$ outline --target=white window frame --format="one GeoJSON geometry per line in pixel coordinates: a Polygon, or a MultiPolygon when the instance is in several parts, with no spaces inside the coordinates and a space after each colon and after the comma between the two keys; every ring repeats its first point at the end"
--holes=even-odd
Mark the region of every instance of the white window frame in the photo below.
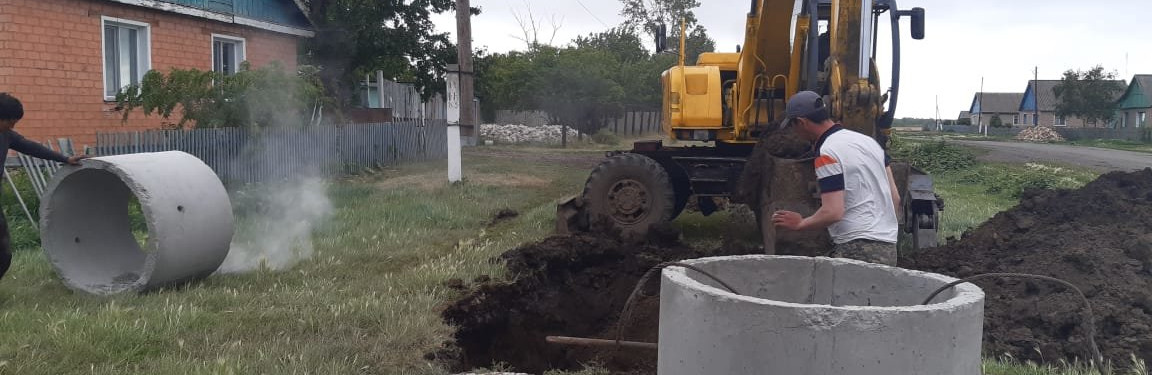
{"type": "Polygon", "coordinates": [[[1060,127],[1066,127],[1067,125],[1067,118],[1065,117],[1058,116],[1054,114],[1053,115],[1053,126],[1060,127]]]}
{"type": "Polygon", "coordinates": [[[152,51],[151,26],[149,23],[131,20],[112,17],[102,16],[100,25],[101,45],[101,61],[100,61],[102,72],[102,95],[106,101],[110,101],[115,100],[115,96],[106,95],[109,91],[108,83],[107,58],[106,36],[105,27],[109,25],[132,28],[137,28],[142,32],[137,42],[143,46],[138,46],[137,53],[140,55],[137,57],[139,64],[137,81],[141,80],[146,73],[152,69],[152,51]]]}
{"type": "Polygon", "coordinates": [[[211,56],[210,69],[215,72],[215,64],[216,60],[215,49],[215,43],[218,41],[228,42],[238,44],[237,54],[234,58],[233,66],[234,68],[233,74],[239,71],[240,64],[245,61],[247,61],[247,52],[246,54],[247,43],[245,38],[222,34],[211,34],[212,38],[210,46],[211,56]]]}
{"type": "Polygon", "coordinates": [[[1137,112],[1136,123],[1136,127],[1146,127],[1148,126],[1147,119],[1147,112],[1137,112]]]}

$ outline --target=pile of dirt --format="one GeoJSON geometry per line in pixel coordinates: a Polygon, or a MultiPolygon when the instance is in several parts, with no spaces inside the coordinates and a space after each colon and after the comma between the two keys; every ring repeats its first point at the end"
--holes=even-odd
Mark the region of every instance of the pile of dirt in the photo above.
{"type": "MultiPolygon", "coordinates": [[[[960,239],[938,248],[921,251],[900,259],[900,266],[960,277],[993,272],[1028,273],[1056,277],[1073,283],[1086,294],[1096,315],[1097,340],[1104,356],[1118,365],[1129,364],[1131,354],[1152,361],[1152,169],[1129,173],[1115,172],[1107,174],[1077,190],[1035,191],[1026,193],[1016,208],[998,214],[960,239]]],[[[984,345],[987,355],[1010,354],[1016,358],[1040,361],[1091,359],[1083,326],[1082,301],[1062,286],[1042,281],[997,280],[975,282],[986,291],[984,345]]]]}
{"type": "MultiPolygon", "coordinates": [[[[516,370],[538,374],[550,369],[577,370],[590,363],[599,364],[619,374],[650,374],[655,372],[656,352],[647,350],[558,346],[544,342],[549,335],[614,339],[619,315],[628,297],[644,273],[660,263],[715,255],[754,252],[755,248],[705,252],[679,244],[679,232],[665,228],[653,231],[646,244],[632,245],[607,235],[556,236],[512,250],[500,256],[499,260],[506,262],[510,280],[482,280],[470,286],[456,285],[465,294],[445,309],[442,315],[448,324],[458,327],[454,341],[443,351],[429,356],[446,362],[456,372],[503,363],[516,370]]],[[[629,322],[625,324],[624,341],[657,342],[659,306],[657,277],[650,282],[645,296],[638,299],[629,322]]]]}

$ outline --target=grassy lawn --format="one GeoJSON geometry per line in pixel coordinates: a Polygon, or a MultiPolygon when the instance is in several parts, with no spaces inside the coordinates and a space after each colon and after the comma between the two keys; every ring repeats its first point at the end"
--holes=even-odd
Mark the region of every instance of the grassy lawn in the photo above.
{"type": "Polygon", "coordinates": [[[61,284],[38,248],[18,249],[11,273],[0,282],[0,369],[0,373],[25,374],[133,373],[138,374],[278,374],[301,373],[442,374],[421,356],[449,338],[450,328],[441,323],[436,308],[450,297],[441,283],[450,278],[470,279],[481,274],[500,275],[503,268],[485,260],[523,242],[541,238],[551,230],[556,198],[578,191],[589,167],[469,155],[464,172],[471,180],[457,186],[447,186],[445,169],[440,163],[409,166],[331,184],[329,193],[336,208],[331,221],[316,233],[314,257],[287,271],[212,276],[203,282],[182,288],[139,295],[97,298],[72,293],[61,284]],[[508,223],[487,227],[491,215],[507,207],[522,214],[508,223]]]}
{"type": "MultiPolygon", "coordinates": [[[[283,272],[261,271],[236,275],[218,275],[179,289],[98,299],[70,292],[59,281],[35,242],[35,235],[5,190],[4,205],[19,246],[12,270],[0,284],[0,374],[446,374],[422,356],[450,338],[451,328],[443,324],[437,312],[452,296],[443,281],[453,278],[470,280],[480,275],[503,275],[502,266],[486,260],[517,245],[545,237],[552,231],[555,200],[578,192],[592,167],[589,162],[611,147],[593,146],[576,150],[500,146],[480,148],[465,154],[465,183],[448,186],[443,163],[413,164],[334,182],[327,189],[335,210],[329,221],[315,233],[313,257],[283,272]],[[492,226],[490,219],[501,209],[518,210],[519,216],[492,226]]],[[[948,204],[943,217],[944,235],[956,235],[1015,203],[1012,190],[992,189],[998,176],[1027,174],[1029,166],[986,165],[937,175],[937,189],[948,204]]],[[[711,244],[724,228],[726,213],[709,217],[686,213],[677,223],[692,243],[711,244]]],[[[1081,374],[990,360],[986,375],[1081,374]]],[[[237,191],[235,206],[243,208],[246,194],[237,191]]],[[[1082,172],[1043,170],[1037,174],[1078,173],[1082,172]]],[[[601,374],[596,369],[583,374],[601,374]]]]}
{"type": "Polygon", "coordinates": [[[1152,153],[1152,143],[1121,140],[1107,140],[1095,139],[1093,140],[1081,140],[1068,142],[1068,144],[1080,146],[1104,148],[1140,152],[1152,153]]]}

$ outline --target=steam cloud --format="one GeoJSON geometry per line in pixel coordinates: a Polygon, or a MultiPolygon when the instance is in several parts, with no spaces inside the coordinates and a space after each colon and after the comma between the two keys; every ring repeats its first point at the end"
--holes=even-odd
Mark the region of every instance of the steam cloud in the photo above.
{"type": "Polygon", "coordinates": [[[239,168],[254,167],[263,172],[266,188],[258,189],[254,196],[241,199],[252,199],[257,209],[248,217],[238,218],[238,229],[229,253],[218,272],[225,273],[239,273],[265,268],[272,270],[283,270],[311,258],[314,252],[312,237],[313,231],[330,218],[333,208],[327,193],[328,184],[319,171],[316,160],[311,159],[299,152],[302,140],[306,142],[310,138],[300,132],[289,130],[282,134],[263,134],[246,153],[248,161],[237,163],[239,168]]]}

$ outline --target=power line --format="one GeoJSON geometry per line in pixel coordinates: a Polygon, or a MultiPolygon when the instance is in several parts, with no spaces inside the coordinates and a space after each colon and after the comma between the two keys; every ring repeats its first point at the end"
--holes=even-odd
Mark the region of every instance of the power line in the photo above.
{"type": "Polygon", "coordinates": [[[591,16],[597,21],[602,24],[605,28],[608,28],[608,25],[597,17],[596,15],[591,12],[587,6],[585,6],[581,0],[577,0],[578,4],[591,16]]]}

